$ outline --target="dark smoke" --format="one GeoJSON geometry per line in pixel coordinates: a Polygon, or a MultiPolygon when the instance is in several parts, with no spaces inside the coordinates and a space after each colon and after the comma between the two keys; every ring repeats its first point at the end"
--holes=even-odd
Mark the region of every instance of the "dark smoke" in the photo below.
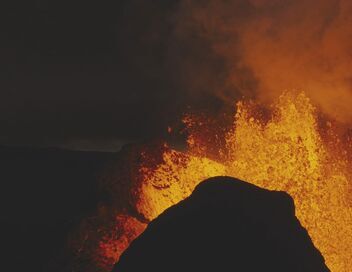
{"type": "Polygon", "coordinates": [[[179,14],[179,33],[184,36],[193,32],[204,37],[213,54],[224,60],[226,78],[224,82],[212,89],[213,93],[230,102],[240,93],[250,97],[255,96],[263,102],[269,102],[286,90],[298,89],[305,91],[324,112],[340,121],[350,123],[352,115],[349,108],[352,101],[351,84],[351,40],[352,5],[350,1],[327,0],[321,1],[268,1],[264,0],[232,1],[217,1],[213,0],[205,1],[190,1],[186,0],[182,2],[179,14]]]}
{"type": "Polygon", "coordinates": [[[235,100],[244,97],[257,99],[268,104],[285,89],[299,89],[305,91],[324,112],[340,121],[350,123],[352,114],[348,107],[352,103],[351,88],[351,35],[352,5],[351,1],[324,0],[320,1],[306,0],[261,0],[187,0],[157,1],[127,0],[99,3],[87,1],[74,0],[57,2],[33,1],[15,1],[1,9],[2,46],[0,53],[2,59],[0,85],[2,96],[0,103],[0,144],[62,146],[79,149],[117,149],[125,142],[163,137],[167,126],[177,123],[183,113],[190,110],[206,110],[212,114],[232,108],[235,100]]]}

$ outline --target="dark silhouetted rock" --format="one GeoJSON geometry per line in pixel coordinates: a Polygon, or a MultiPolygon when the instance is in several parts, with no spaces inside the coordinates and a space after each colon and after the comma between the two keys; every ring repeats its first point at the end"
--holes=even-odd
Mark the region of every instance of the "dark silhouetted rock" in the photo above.
{"type": "Polygon", "coordinates": [[[283,192],[268,191],[236,179],[225,177],[218,177],[209,179],[198,185],[191,196],[178,204],[170,208],[149,224],[145,232],[131,244],[115,266],[113,272],[144,271],[232,271],[244,272],[248,271],[289,272],[318,272],[329,271],[320,252],[316,249],[306,231],[300,224],[296,217],[293,201],[289,195],[283,192]]]}

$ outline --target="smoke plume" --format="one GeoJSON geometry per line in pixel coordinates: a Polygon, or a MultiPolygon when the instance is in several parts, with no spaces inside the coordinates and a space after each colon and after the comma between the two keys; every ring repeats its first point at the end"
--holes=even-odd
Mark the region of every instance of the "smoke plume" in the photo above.
{"type": "Polygon", "coordinates": [[[176,16],[175,40],[180,41],[187,40],[187,44],[192,47],[191,40],[197,38],[199,43],[193,43],[193,50],[198,53],[207,49],[212,55],[212,60],[217,60],[218,66],[209,61],[209,57],[190,58],[193,65],[183,63],[184,82],[188,86],[193,86],[193,91],[200,89],[210,92],[225,101],[231,102],[239,96],[255,97],[263,102],[269,103],[284,90],[300,89],[306,92],[320,108],[323,112],[340,121],[348,123],[352,121],[352,113],[349,109],[352,101],[351,83],[352,57],[351,51],[352,41],[352,1],[324,0],[320,1],[306,0],[293,1],[289,0],[223,0],[193,1],[185,0],[180,3],[176,16]]]}

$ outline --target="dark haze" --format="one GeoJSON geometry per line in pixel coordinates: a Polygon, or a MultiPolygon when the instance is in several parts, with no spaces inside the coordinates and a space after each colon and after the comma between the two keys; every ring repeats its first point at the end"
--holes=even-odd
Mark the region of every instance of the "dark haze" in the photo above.
{"type": "Polygon", "coordinates": [[[125,142],[161,137],[166,133],[167,126],[176,123],[184,112],[190,110],[206,110],[215,113],[233,106],[234,101],[242,97],[256,98],[265,103],[269,103],[285,89],[302,89],[311,97],[317,106],[327,114],[340,121],[350,123],[352,116],[349,107],[352,101],[351,88],[352,2],[345,0],[324,0],[320,1],[286,0],[201,0],[144,1],[140,0],[98,1],[65,0],[61,1],[20,0],[3,2],[0,13],[1,28],[0,73],[0,145],[55,146],[77,149],[116,150],[125,142]]]}

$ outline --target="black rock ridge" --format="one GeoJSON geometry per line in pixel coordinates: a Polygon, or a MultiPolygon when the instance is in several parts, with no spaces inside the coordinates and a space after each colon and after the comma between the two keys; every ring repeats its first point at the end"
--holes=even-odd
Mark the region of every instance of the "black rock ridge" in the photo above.
{"type": "Polygon", "coordinates": [[[114,267],[113,272],[148,271],[225,271],[252,272],[257,271],[280,272],[322,272],[329,271],[320,252],[315,248],[307,232],[300,224],[295,215],[295,208],[292,198],[286,193],[265,190],[240,180],[228,177],[216,177],[207,180],[198,185],[190,197],[170,208],[149,224],[144,233],[131,244],[114,267]]]}

